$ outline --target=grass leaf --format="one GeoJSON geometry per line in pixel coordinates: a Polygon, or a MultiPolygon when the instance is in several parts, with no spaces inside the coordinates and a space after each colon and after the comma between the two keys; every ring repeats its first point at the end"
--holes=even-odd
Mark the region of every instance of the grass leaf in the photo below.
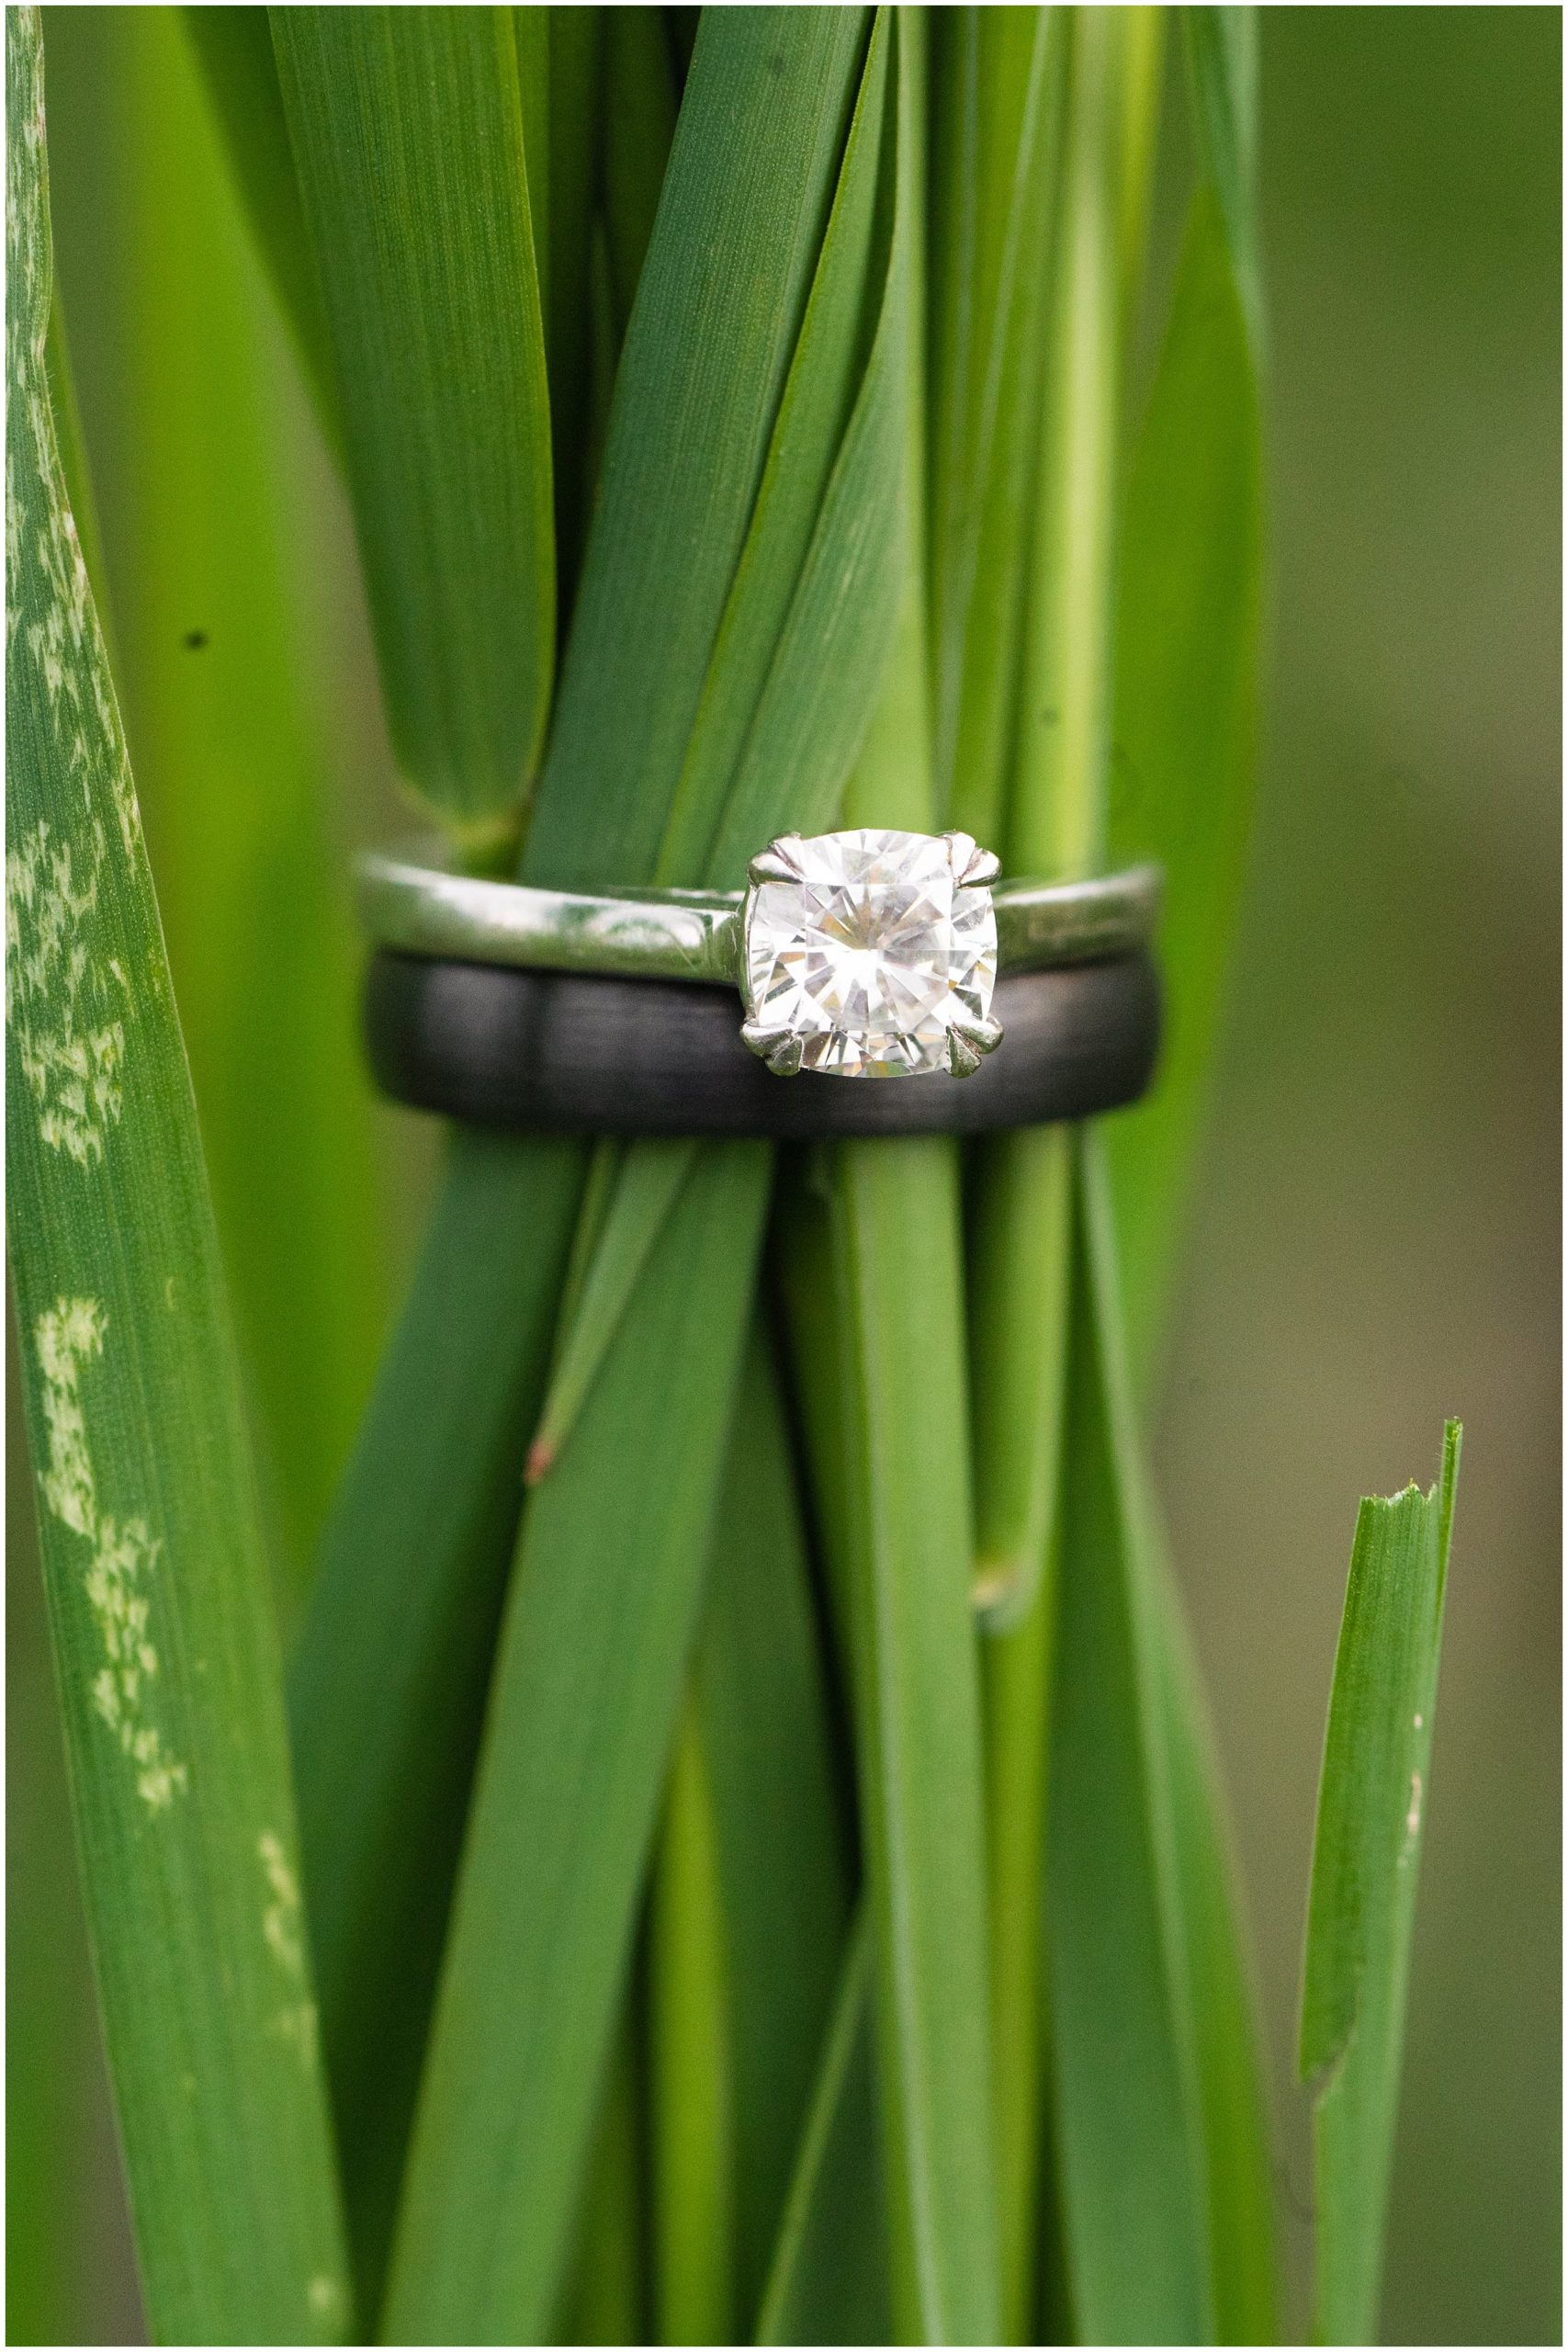
{"type": "Polygon", "coordinates": [[[1186,6],[1181,10],[1195,134],[1202,174],[1215,191],[1225,225],[1237,288],[1255,348],[1262,349],[1262,303],[1256,221],[1258,126],[1258,25],[1255,6],[1186,6]]]}
{"type": "Polygon", "coordinates": [[[1210,1069],[1243,872],[1255,775],[1263,482],[1255,363],[1217,200],[1206,188],[1194,198],[1164,349],[1130,473],[1118,582],[1114,776],[1109,829],[1112,861],[1156,858],[1167,876],[1160,944],[1166,988],[1161,1069],[1150,1098],[1111,1124],[1108,1143],[1125,1261],[1134,1363],[1145,1375],[1157,1351],[1210,1069]]]}
{"type": "Polygon", "coordinates": [[[1168,1564],[1156,1543],[1150,1555],[1156,1601],[1152,1653],[1158,1692],[1165,1787],[1169,1805],[1174,1920],[1185,2010],[1190,2022],[1204,2164],[1215,2342],[1240,2345],[1269,2344],[1280,2340],[1271,2132],[1261,2062],[1255,1978],[1237,1913],[1237,1873],[1207,1709],[1179,1599],[1168,1564]]]}
{"type": "Polygon", "coordinates": [[[1315,2266],[1314,2341],[1331,2344],[1369,2343],[1375,2334],[1422,1831],[1427,1805],[1445,1591],[1461,1448],[1460,1425],[1446,1425],[1440,1478],[1424,1496],[1413,1484],[1391,1499],[1363,1499],[1359,1513],[1326,1727],[1313,1862],[1299,2051],[1300,2075],[1314,2085],[1315,2266]]]}
{"type": "Polygon", "coordinates": [[[374,2312],[385,2267],[502,1607],[522,1503],[521,1466],[546,1381],[554,1315],[581,1182],[581,1149],[564,1138],[520,1148],[515,1139],[457,1129],[448,1142],[446,1170],[402,1314],[322,1542],[316,1581],[288,1676],[305,1885],[350,2223],[367,2311],[374,2312]]]}
{"type": "Polygon", "coordinates": [[[764,1328],[758,1322],[750,1343],[732,1429],[693,1679],[692,1713],[711,1790],[716,1831],[724,1965],[720,2004],[728,2039],[729,2129],[733,2147],[734,2303],[730,2329],[750,2336],[775,2245],[794,2155],[804,2126],[834,2001],[850,1908],[847,1832],[840,1818],[829,1708],[801,1513],[776,1373],[764,1328]]]}
{"type": "Polygon", "coordinates": [[[705,20],[680,116],[655,229],[616,379],[598,514],[586,557],[540,796],[525,850],[525,877],[554,887],[650,881],[754,503],[830,203],[865,30],[863,11],[745,8],[705,20]]]}
{"type": "Polygon", "coordinates": [[[956,1158],[944,1137],[844,1147],[837,1170],[840,1267],[850,1357],[845,1371],[859,1781],[876,1939],[878,2052],[899,2331],[919,2341],[996,2343],[999,2327],[990,2105],[979,2089],[991,2079],[978,1669],[969,1597],[970,1529],[965,1461],[950,1436],[965,1424],[956,1158]]]}
{"type": "Polygon", "coordinates": [[[890,2291],[886,2271],[885,2196],[878,2131],[872,1989],[873,1951],[868,1907],[863,1902],[852,1924],[808,2118],[801,2141],[755,2337],[758,2344],[886,2345],[894,2337],[890,2291]]]}
{"type": "Polygon", "coordinates": [[[410,2163],[389,2300],[388,2334],[392,2342],[547,2341],[626,1964],[637,1902],[695,1620],[766,1191],[769,1155],[761,1146],[733,1145],[703,1153],[654,1250],[570,1447],[530,1500],[516,1564],[410,2163]]]}
{"type": "Polygon", "coordinates": [[[368,1090],[354,1031],[357,954],[330,818],[330,760],[299,543],[309,537],[313,479],[297,464],[303,416],[277,398],[288,363],[229,187],[188,47],[169,11],[96,12],[51,28],[56,89],[82,107],[95,81],[110,131],[85,158],[80,132],[65,164],[95,172],[119,300],[92,319],[96,379],[114,385],[114,413],[96,415],[112,461],[105,517],[123,699],[199,1112],[267,1500],[274,1507],[284,1621],[288,1624],[371,1379],[384,1317],[384,1269],[368,1090]]]}
{"type": "Polygon", "coordinates": [[[1102,1157],[1092,1136],[1084,1145],[1083,1211],[1077,1240],[1060,1561],[1047,1916],[1055,2051],[1056,2133],[1072,2305],[1077,2335],[1088,2343],[1201,2343],[1211,2338],[1213,2313],[1196,2084],[1173,1894],[1168,1799],[1162,1783],[1158,1600],[1151,1579],[1102,1157]]]}
{"type": "Polygon", "coordinates": [[[511,14],[503,8],[288,8],[272,16],[280,82],[329,327],[346,461],[392,741],[406,778],[459,832],[482,839],[513,834],[544,739],[555,657],[555,562],[548,389],[524,141],[524,110],[511,14]]]}
{"type": "Polygon", "coordinates": [[[186,6],[177,11],[204,78],[240,198],[328,438],[336,447],[338,428],[327,322],[310,245],[283,103],[267,11],[258,5],[228,7],[186,6]]]}
{"type": "Polygon", "coordinates": [[[217,1241],[188,1076],[114,692],[58,463],[44,360],[51,288],[39,21],[32,10],[7,16],[7,475],[14,528],[8,536],[7,1154],[12,1260],[46,1582],[93,1947],[149,2316],[160,2337],[201,2342],[331,2340],[351,2324],[341,2227],[299,1892],[280,1672],[217,1241]]]}
{"type": "Polygon", "coordinates": [[[932,17],[934,121],[931,210],[930,534],[936,799],[946,819],[997,849],[1003,844],[1030,549],[1025,516],[1035,491],[1041,428],[1042,372],[1053,282],[1051,231],[1066,42],[1061,13],[1043,8],[955,8],[932,17]]]}

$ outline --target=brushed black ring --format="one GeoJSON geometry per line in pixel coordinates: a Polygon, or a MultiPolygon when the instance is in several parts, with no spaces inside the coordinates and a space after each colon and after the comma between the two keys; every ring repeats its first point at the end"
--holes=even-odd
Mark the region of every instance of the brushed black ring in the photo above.
{"type": "Polygon", "coordinates": [[[371,1070],[389,1098],[474,1125],[523,1131],[614,1136],[719,1136],[791,1140],[940,1133],[969,1134],[1082,1118],[1133,1102],[1147,1088],[1157,1058],[1160,1022],[1159,979],[1148,953],[998,978],[992,1010],[1004,1027],[1004,1044],[972,1075],[959,1080],[942,1072],[881,1080],[811,1073],[778,1078],[741,1044],[734,989],[690,983],[558,973],[380,951],[371,956],[365,991],[365,1033],[371,1070]]]}

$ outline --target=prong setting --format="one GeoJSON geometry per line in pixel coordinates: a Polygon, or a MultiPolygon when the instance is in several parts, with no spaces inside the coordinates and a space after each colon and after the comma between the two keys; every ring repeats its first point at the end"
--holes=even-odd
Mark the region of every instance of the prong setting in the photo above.
{"type": "Polygon", "coordinates": [[[995,854],[980,847],[972,836],[963,831],[952,830],[942,837],[949,842],[955,885],[960,888],[987,885],[998,878],[1000,873],[1000,861],[995,854]]]}
{"type": "Polygon", "coordinates": [[[750,861],[748,867],[749,879],[754,886],[768,882],[794,882],[801,879],[801,872],[796,854],[802,836],[792,833],[778,837],[762,852],[750,861]]]}
{"type": "Polygon", "coordinates": [[[1002,1025],[991,1017],[979,1021],[954,1021],[950,1024],[948,1035],[949,1070],[957,1079],[973,1075],[985,1057],[994,1051],[1003,1039],[1002,1025]]]}
{"type": "Polygon", "coordinates": [[[740,1033],[742,1041],[749,1050],[763,1060],[775,1075],[787,1077],[798,1074],[802,1066],[803,1040],[799,1035],[784,1029],[771,1028],[749,1020],[742,1023],[740,1033]]]}

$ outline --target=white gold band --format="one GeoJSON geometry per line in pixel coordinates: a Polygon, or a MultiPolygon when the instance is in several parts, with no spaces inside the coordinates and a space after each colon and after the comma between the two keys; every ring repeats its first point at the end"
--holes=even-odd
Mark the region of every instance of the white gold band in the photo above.
{"type": "MultiPolygon", "coordinates": [[[[464,875],[443,864],[440,843],[423,840],[405,848],[363,854],[355,864],[361,921],[375,944],[408,954],[543,970],[741,986],[743,893],[626,889],[603,894],[560,891],[464,875]]],[[[1117,874],[1068,882],[1001,879],[992,884],[1000,971],[1017,973],[1095,962],[1131,953],[1150,942],[1160,905],[1159,869],[1142,865],[1117,874]]]]}

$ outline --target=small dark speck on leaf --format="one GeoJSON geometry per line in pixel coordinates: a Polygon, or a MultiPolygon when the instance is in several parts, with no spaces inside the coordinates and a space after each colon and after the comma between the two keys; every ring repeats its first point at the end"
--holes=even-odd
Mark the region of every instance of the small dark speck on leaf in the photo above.
{"type": "Polygon", "coordinates": [[[193,629],[186,633],[182,640],[186,650],[202,650],[208,644],[209,640],[207,632],[200,629],[193,629]]]}

